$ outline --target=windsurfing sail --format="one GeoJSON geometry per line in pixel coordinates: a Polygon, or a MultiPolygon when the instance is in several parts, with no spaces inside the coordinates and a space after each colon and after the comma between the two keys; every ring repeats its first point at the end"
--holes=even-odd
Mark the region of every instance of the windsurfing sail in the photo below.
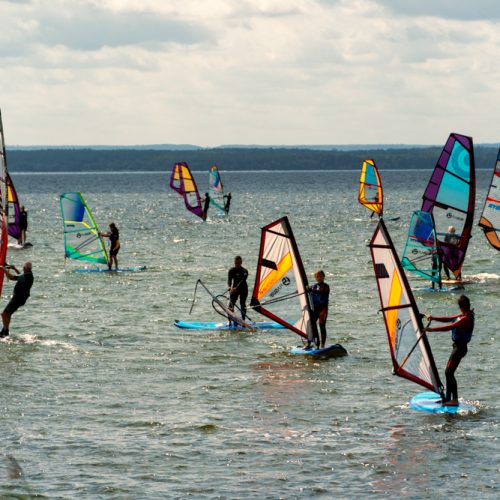
{"type": "Polygon", "coordinates": [[[71,192],[69,193],[63,193],[60,197],[60,205],[64,228],[65,258],[68,258],[102,264],[108,264],[108,255],[103,241],[92,214],[80,192],[71,192]]]}
{"type": "Polygon", "coordinates": [[[182,196],[183,196],[186,208],[193,213],[201,218],[203,213],[200,196],[197,187],[196,183],[186,162],[181,162],[175,164],[172,170],[170,181],[170,187],[182,196]]]}
{"type": "Polygon", "coordinates": [[[0,295],[2,290],[4,278],[4,267],[6,262],[8,231],[8,196],[7,179],[8,175],[6,151],[5,144],[1,110],[0,111],[0,295]]]}
{"type": "Polygon", "coordinates": [[[483,230],[488,241],[495,249],[500,250],[500,150],[499,150],[492,178],[481,216],[479,221],[479,225],[483,230]]]}
{"type": "Polygon", "coordinates": [[[358,199],[359,203],[367,208],[381,217],[383,213],[383,191],[379,173],[374,160],[370,159],[363,162],[361,172],[358,199]]]}
{"type": "Polygon", "coordinates": [[[439,258],[433,218],[431,213],[420,211],[415,211],[412,216],[408,232],[408,235],[401,262],[404,269],[436,283],[440,282],[439,263],[439,258]]]}
{"type": "Polygon", "coordinates": [[[471,235],[474,214],[475,192],[475,166],[472,137],[451,133],[442,151],[423,196],[423,202],[421,210],[432,214],[434,219],[436,235],[440,245],[442,262],[459,280],[462,267],[471,235]],[[454,229],[453,239],[448,238],[447,233],[452,225],[454,229]]]}
{"type": "Polygon", "coordinates": [[[313,319],[311,301],[307,288],[308,284],[306,275],[294,236],[289,221],[287,217],[283,217],[262,228],[260,248],[258,260],[255,284],[251,301],[252,307],[257,311],[301,336],[311,341],[318,338],[317,325],[313,319]],[[293,324],[282,318],[290,311],[295,311],[296,320],[293,324]]]}
{"type": "Polygon", "coordinates": [[[392,361],[394,374],[412,381],[434,391],[443,397],[443,389],[427,337],[425,333],[420,313],[407,279],[383,220],[381,218],[369,245],[377,283],[381,307],[384,318],[392,361]]]}
{"type": "Polygon", "coordinates": [[[219,171],[216,165],[213,165],[210,170],[209,177],[209,188],[210,202],[218,211],[220,215],[225,215],[224,202],[224,197],[223,186],[219,171]]]}
{"type": "Polygon", "coordinates": [[[22,233],[21,229],[20,216],[21,212],[18,197],[12,180],[9,174],[7,172],[7,196],[9,208],[8,209],[9,218],[8,219],[8,234],[12,237],[18,240],[21,238],[22,233]]]}

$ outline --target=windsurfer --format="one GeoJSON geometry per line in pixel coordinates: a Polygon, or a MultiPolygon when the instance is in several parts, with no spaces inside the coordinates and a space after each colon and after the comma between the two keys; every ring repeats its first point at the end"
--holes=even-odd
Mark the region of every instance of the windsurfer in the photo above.
{"type": "Polygon", "coordinates": [[[9,280],[17,281],[13,292],[13,296],[2,313],[2,319],[3,327],[0,333],[0,337],[5,337],[9,335],[9,327],[12,314],[20,307],[24,305],[29,297],[34,278],[32,272],[32,262],[26,262],[23,266],[23,271],[22,275],[14,265],[4,267],[5,274],[9,280]],[[14,270],[18,275],[11,274],[10,270],[14,270]]]}
{"type": "Polygon", "coordinates": [[[246,302],[248,294],[248,286],[247,284],[248,272],[242,265],[242,257],[238,255],[234,259],[234,267],[231,268],[228,273],[228,290],[230,294],[229,301],[229,309],[234,312],[234,307],[239,297],[240,307],[242,318],[245,321],[246,313],[246,302]]]}
{"type": "Polygon", "coordinates": [[[109,232],[101,232],[101,236],[109,238],[110,242],[109,258],[108,263],[108,269],[111,270],[113,262],[115,263],[115,269],[118,270],[118,264],[117,255],[120,248],[119,231],[115,224],[116,223],[109,223],[109,232]]]}
{"type": "MultiPolygon", "coordinates": [[[[330,289],[329,285],[324,282],[325,274],[323,270],[317,270],[314,274],[317,283],[307,288],[310,291],[313,304],[313,320],[319,324],[321,340],[318,342],[319,339],[312,339],[318,344],[321,349],[325,348],[327,334],[326,329],[326,322],[328,313],[328,309],[330,289]]],[[[310,341],[309,341],[307,347],[310,347],[310,341]]]]}
{"type": "Polygon", "coordinates": [[[202,219],[205,220],[206,220],[209,208],[210,202],[210,197],[208,193],[205,193],[205,198],[204,196],[203,204],[202,219]]]}
{"type": "Polygon", "coordinates": [[[26,236],[28,225],[28,216],[27,211],[26,211],[24,206],[21,206],[19,222],[20,225],[21,235],[18,241],[19,245],[24,245],[26,242],[26,236]]]}
{"type": "MultiPolygon", "coordinates": [[[[445,243],[449,253],[455,258],[456,251],[460,240],[456,232],[456,228],[451,225],[448,229],[444,237],[444,243],[445,243]]],[[[442,267],[448,280],[450,280],[450,271],[445,262],[443,261],[442,267]]],[[[461,275],[459,275],[460,280],[461,275]]]]}
{"type": "Polygon", "coordinates": [[[230,191],[228,194],[223,196],[224,202],[224,210],[226,214],[227,215],[228,215],[230,208],[231,199],[232,197],[230,191]]]}
{"type": "Polygon", "coordinates": [[[468,349],[467,345],[471,339],[474,328],[474,310],[472,310],[469,298],[465,295],[461,295],[457,302],[461,313],[453,316],[438,317],[426,314],[427,321],[450,322],[452,323],[439,327],[426,327],[425,332],[433,332],[452,331],[453,348],[447,364],[445,372],[446,378],[446,396],[443,405],[448,406],[458,406],[458,393],[457,382],[454,374],[461,360],[467,353],[468,349]]]}

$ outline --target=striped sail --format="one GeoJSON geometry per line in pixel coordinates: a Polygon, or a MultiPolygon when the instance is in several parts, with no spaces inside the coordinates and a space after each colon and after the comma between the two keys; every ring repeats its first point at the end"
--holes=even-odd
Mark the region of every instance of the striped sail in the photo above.
{"type": "Polygon", "coordinates": [[[359,203],[380,216],[382,216],[383,210],[383,191],[379,173],[374,160],[370,159],[363,162],[360,178],[358,199],[359,203]]]}
{"type": "Polygon", "coordinates": [[[443,264],[454,273],[455,277],[459,279],[471,235],[474,214],[475,192],[475,167],[472,137],[451,133],[443,149],[424,193],[421,210],[432,214],[435,224],[436,236],[439,242],[443,264]],[[452,225],[455,229],[454,238],[448,241],[447,230],[452,225]]]}
{"type": "Polygon", "coordinates": [[[401,262],[404,269],[436,283],[440,281],[439,270],[439,260],[437,242],[432,214],[421,211],[415,211],[412,216],[403,255],[401,262]]]}
{"type": "Polygon", "coordinates": [[[371,253],[379,295],[381,308],[384,318],[393,367],[394,374],[412,381],[434,391],[439,394],[443,395],[443,389],[427,337],[425,333],[420,314],[410,287],[383,220],[380,220],[369,245],[371,253]]]}
{"type": "Polygon", "coordinates": [[[318,337],[317,326],[312,317],[311,301],[307,290],[308,284],[306,275],[293,233],[287,217],[284,217],[262,228],[261,233],[261,241],[254,288],[251,303],[257,311],[301,336],[312,341],[318,337]],[[290,317],[290,310],[294,321],[290,322],[283,317],[290,317]]]}
{"type": "Polygon", "coordinates": [[[196,183],[186,162],[181,162],[175,164],[172,170],[170,181],[170,187],[182,196],[184,200],[186,208],[191,212],[199,217],[202,217],[203,211],[199,194],[196,183]]]}
{"type": "Polygon", "coordinates": [[[7,195],[9,207],[8,211],[9,215],[8,222],[8,234],[12,237],[18,240],[21,238],[21,234],[20,213],[21,213],[20,206],[17,194],[12,180],[9,174],[7,172],[7,187],[8,195],[7,195]]]}
{"type": "Polygon", "coordinates": [[[488,192],[483,209],[479,222],[479,226],[483,229],[485,235],[488,241],[495,249],[500,250],[500,150],[499,150],[496,162],[488,192]]]}
{"type": "Polygon", "coordinates": [[[90,210],[80,192],[71,192],[69,193],[63,193],[60,197],[60,205],[64,229],[65,258],[80,260],[95,263],[104,264],[108,264],[108,257],[106,249],[98,228],[90,210]]]}

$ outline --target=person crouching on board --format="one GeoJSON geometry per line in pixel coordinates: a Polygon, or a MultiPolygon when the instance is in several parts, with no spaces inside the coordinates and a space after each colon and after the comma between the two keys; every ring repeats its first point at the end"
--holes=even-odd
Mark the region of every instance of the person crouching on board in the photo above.
{"type": "MultiPolygon", "coordinates": [[[[319,344],[319,348],[322,349],[325,347],[327,334],[326,329],[326,323],[328,312],[329,299],[330,289],[329,285],[324,282],[325,274],[323,270],[317,270],[314,274],[317,283],[313,285],[308,286],[308,290],[310,291],[313,304],[313,320],[318,323],[321,337],[319,344]]],[[[311,348],[311,343],[309,340],[307,348],[311,348]]],[[[317,344],[319,339],[314,339],[317,344]]]]}
{"type": "MultiPolygon", "coordinates": [[[[234,312],[234,307],[239,297],[242,319],[245,320],[246,314],[246,302],[248,295],[248,286],[247,284],[248,272],[242,265],[242,257],[238,255],[234,259],[234,266],[228,272],[228,290],[230,294],[229,301],[229,309],[234,312]]],[[[232,324],[230,320],[228,324],[232,324]]]]}
{"type": "Polygon", "coordinates": [[[13,292],[13,296],[2,313],[2,319],[3,327],[0,333],[0,337],[5,337],[9,335],[9,327],[12,314],[20,307],[24,305],[29,297],[34,278],[32,272],[32,262],[26,262],[23,266],[23,271],[22,275],[15,266],[4,266],[5,274],[9,280],[17,281],[13,292]],[[14,270],[18,275],[11,274],[10,270],[14,270]]]}
{"type": "Polygon", "coordinates": [[[467,296],[461,295],[458,300],[458,304],[460,311],[458,315],[443,317],[437,317],[427,314],[425,315],[428,321],[451,322],[450,324],[439,327],[426,327],[425,332],[433,332],[452,331],[453,348],[447,364],[445,372],[446,380],[446,396],[443,405],[448,406],[458,406],[458,392],[457,383],[454,374],[462,358],[467,354],[468,348],[467,346],[471,339],[474,328],[474,310],[471,310],[470,300],[467,296]]]}
{"type": "Polygon", "coordinates": [[[101,232],[101,236],[109,238],[110,242],[108,269],[111,270],[113,262],[115,263],[115,269],[118,270],[118,264],[117,255],[119,251],[120,247],[119,235],[119,231],[114,223],[109,223],[109,232],[101,232]]]}

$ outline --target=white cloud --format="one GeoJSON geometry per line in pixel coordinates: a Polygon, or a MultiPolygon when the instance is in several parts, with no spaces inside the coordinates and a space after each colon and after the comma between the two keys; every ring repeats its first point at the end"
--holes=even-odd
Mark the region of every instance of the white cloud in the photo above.
{"type": "Polygon", "coordinates": [[[10,144],[76,144],[197,143],[203,145],[234,143],[292,144],[301,143],[440,143],[451,130],[480,135],[479,142],[496,141],[491,121],[496,114],[498,89],[497,49],[500,36],[495,22],[488,20],[463,20],[457,15],[431,15],[429,2],[415,12],[397,10],[390,0],[256,0],[196,2],[192,0],[117,0],[81,2],[40,0],[22,4],[0,3],[0,16],[6,21],[0,35],[0,59],[5,77],[0,80],[0,101],[10,144]]]}

